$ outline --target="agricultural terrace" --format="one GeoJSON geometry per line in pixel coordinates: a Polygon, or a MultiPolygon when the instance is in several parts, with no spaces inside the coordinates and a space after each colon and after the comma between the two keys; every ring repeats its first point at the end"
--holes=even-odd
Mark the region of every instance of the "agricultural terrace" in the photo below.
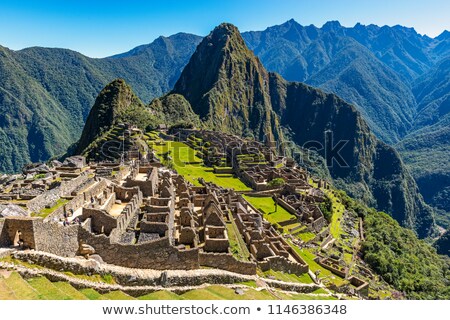
{"type": "Polygon", "coordinates": [[[255,197],[248,195],[244,195],[245,199],[263,214],[264,218],[268,221],[278,229],[284,233],[292,234],[296,237],[305,242],[308,242],[315,238],[315,234],[310,232],[306,232],[306,227],[297,221],[295,216],[287,211],[283,207],[279,205],[275,207],[275,202],[272,197],[255,197]]]}
{"type": "Polygon", "coordinates": [[[237,191],[248,191],[252,190],[232,174],[219,174],[213,173],[214,169],[204,165],[202,159],[196,156],[196,151],[184,143],[171,141],[165,141],[163,142],[149,142],[149,146],[152,147],[158,157],[164,163],[164,157],[169,156],[173,167],[179,174],[183,175],[185,179],[198,186],[200,185],[198,179],[202,178],[207,182],[211,182],[224,188],[232,188],[237,191]]]}

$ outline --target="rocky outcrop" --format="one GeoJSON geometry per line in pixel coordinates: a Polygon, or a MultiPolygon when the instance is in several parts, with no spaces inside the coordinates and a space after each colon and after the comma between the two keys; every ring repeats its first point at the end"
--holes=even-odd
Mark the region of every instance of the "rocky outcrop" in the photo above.
{"type": "Polygon", "coordinates": [[[89,145],[115,125],[127,120],[128,116],[127,112],[134,111],[142,111],[144,116],[145,107],[141,100],[136,96],[129,85],[122,79],[116,79],[105,87],[98,96],[89,114],[80,139],[77,144],[73,154],[83,154],[89,145]]]}
{"type": "Polygon", "coordinates": [[[247,48],[237,28],[233,25],[224,23],[214,29],[199,45],[185,68],[171,93],[183,95],[207,127],[219,131],[255,138],[259,140],[271,139],[282,140],[282,134],[277,117],[272,109],[268,89],[268,74],[257,57],[247,48]]]}

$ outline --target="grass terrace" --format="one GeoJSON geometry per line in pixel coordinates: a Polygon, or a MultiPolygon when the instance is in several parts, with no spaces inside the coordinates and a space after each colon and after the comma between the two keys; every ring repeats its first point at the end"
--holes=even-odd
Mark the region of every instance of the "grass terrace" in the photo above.
{"type": "Polygon", "coordinates": [[[325,278],[334,284],[338,286],[345,284],[345,280],[334,274],[329,270],[324,268],[314,261],[316,256],[313,252],[313,249],[307,248],[300,249],[289,240],[287,240],[288,244],[292,247],[309,266],[310,270],[314,273],[317,271],[320,271],[319,276],[321,279],[325,278]]]}
{"type": "Polygon", "coordinates": [[[40,213],[31,215],[33,216],[45,218],[52,213],[69,202],[69,200],[60,198],[62,199],[60,199],[58,200],[55,205],[49,208],[45,208],[40,211],[40,213]]]}
{"type": "Polygon", "coordinates": [[[275,201],[270,197],[253,197],[248,195],[244,195],[244,197],[247,201],[264,214],[264,218],[272,224],[277,224],[280,222],[288,220],[295,217],[295,216],[290,213],[279,205],[277,207],[275,211],[275,201]]]}
{"type": "Polygon", "coordinates": [[[276,290],[257,289],[256,283],[253,281],[246,283],[240,283],[244,286],[242,295],[237,294],[234,289],[219,285],[214,285],[199,289],[195,289],[179,295],[169,291],[157,291],[135,298],[121,291],[112,291],[108,293],[102,294],[91,288],[87,288],[78,290],[66,282],[52,282],[44,277],[36,277],[25,280],[16,272],[3,271],[0,275],[0,299],[3,300],[136,300],[134,299],[143,300],[265,300],[288,299],[302,300],[325,299],[333,298],[328,296],[317,296],[316,293],[327,293],[320,289],[310,294],[289,294],[276,290]]]}
{"type": "Polygon", "coordinates": [[[202,178],[207,182],[211,182],[219,186],[226,188],[232,188],[237,191],[250,191],[250,188],[232,174],[218,174],[214,173],[214,169],[204,165],[202,159],[196,156],[196,151],[184,143],[180,142],[168,141],[163,144],[158,144],[150,142],[149,144],[155,151],[160,160],[166,152],[170,152],[170,156],[172,159],[173,167],[177,172],[185,177],[185,179],[198,186],[200,185],[198,178],[202,178]]]}
{"type": "Polygon", "coordinates": [[[344,205],[343,205],[339,199],[332,191],[333,190],[324,190],[327,196],[331,199],[332,203],[332,216],[330,226],[330,232],[334,238],[339,239],[341,234],[343,233],[341,226],[341,223],[345,209],[344,205]]]}

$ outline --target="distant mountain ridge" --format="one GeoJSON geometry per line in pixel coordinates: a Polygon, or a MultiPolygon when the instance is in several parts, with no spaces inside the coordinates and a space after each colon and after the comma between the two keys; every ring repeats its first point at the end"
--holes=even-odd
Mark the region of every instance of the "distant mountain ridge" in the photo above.
{"type": "Polygon", "coordinates": [[[18,172],[26,163],[44,161],[63,152],[79,138],[84,123],[99,91],[107,84],[117,78],[122,78],[132,85],[139,97],[144,101],[148,101],[170,90],[190,57],[201,37],[188,34],[178,34],[170,37],[160,37],[150,44],[142,46],[123,55],[100,59],[93,59],[76,52],[65,49],[35,47],[14,51],[0,46],[0,115],[0,141],[4,147],[0,149],[0,172],[18,172]]]}
{"type": "MultiPolygon", "coordinates": [[[[412,29],[398,26],[392,27],[365,26],[358,24],[351,28],[342,27],[337,21],[326,23],[321,29],[314,26],[302,26],[292,19],[284,24],[256,32],[244,32],[243,37],[250,49],[254,50],[268,70],[278,72],[288,80],[305,81],[337,94],[358,106],[374,132],[386,142],[394,143],[413,129],[416,106],[411,92],[397,77],[406,78],[406,83],[426,70],[437,60],[450,52],[450,32],[444,32],[434,39],[419,35],[412,29]],[[346,68],[339,57],[345,57],[345,52],[354,52],[365,64],[350,62],[346,68]],[[359,66],[369,64],[372,71],[364,74],[359,66]],[[351,83],[361,74],[362,83],[351,83]],[[319,71],[326,67],[328,77],[319,71]],[[392,73],[389,69],[396,70],[397,75],[392,73]]],[[[11,110],[13,101],[22,97],[20,93],[29,88],[36,88],[27,93],[33,97],[27,107],[30,114],[36,114],[36,110],[46,110],[48,120],[38,121],[39,116],[35,116],[34,125],[38,133],[42,125],[46,129],[28,139],[28,132],[26,128],[19,131],[10,128],[8,123],[0,120],[0,139],[7,147],[1,152],[0,172],[16,172],[24,163],[44,160],[61,152],[77,139],[97,92],[113,79],[122,78],[132,85],[138,96],[145,102],[170,90],[202,38],[191,34],[179,33],[169,37],[160,37],[150,44],[139,46],[125,53],[102,59],[93,59],[73,51],[64,49],[35,47],[14,51],[1,47],[0,73],[14,75],[14,79],[4,76],[0,84],[0,111],[15,118],[21,118],[11,110]],[[49,135],[55,130],[63,134],[49,139],[49,135]],[[46,139],[55,142],[51,147],[45,143],[46,139]],[[42,98],[37,98],[37,87],[41,92],[42,98]],[[70,127],[70,132],[65,133],[63,127],[70,127]],[[43,103],[44,99],[52,102],[43,103]]]]}

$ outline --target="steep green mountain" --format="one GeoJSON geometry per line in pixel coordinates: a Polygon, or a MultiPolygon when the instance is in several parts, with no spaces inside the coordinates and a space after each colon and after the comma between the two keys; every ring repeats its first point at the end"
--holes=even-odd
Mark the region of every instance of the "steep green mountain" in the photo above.
{"type": "MultiPolygon", "coordinates": [[[[395,34],[402,33],[401,30],[358,25],[353,28],[344,28],[337,22],[330,22],[319,28],[312,26],[303,27],[294,20],[290,20],[282,25],[271,27],[263,31],[243,33],[243,36],[251,49],[260,57],[267,69],[280,73],[286,80],[297,81],[302,81],[319,87],[329,92],[335,93],[356,106],[363,115],[376,135],[386,142],[392,143],[400,140],[409,130],[416,111],[416,104],[410,88],[404,81],[400,72],[396,73],[384,59],[386,55],[385,48],[380,44],[383,33],[388,30],[395,34]],[[362,34],[364,30],[371,41],[365,39],[362,34]]],[[[385,41],[387,47],[398,43],[388,37],[385,41]]],[[[404,39],[397,34],[395,38],[404,39]]]]}
{"type": "Polygon", "coordinates": [[[389,142],[397,141],[407,134],[412,125],[416,103],[410,89],[405,86],[397,74],[385,66],[367,49],[352,39],[346,38],[342,43],[342,49],[334,56],[332,61],[315,75],[308,79],[308,83],[321,88],[326,91],[335,93],[356,106],[368,123],[373,132],[384,141],[389,142]]]}
{"type": "Polygon", "coordinates": [[[448,114],[435,124],[425,127],[413,132],[404,138],[396,147],[401,154],[405,162],[410,169],[416,181],[425,200],[431,205],[436,208],[438,214],[436,218],[439,224],[445,227],[450,227],[450,164],[449,160],[450,150],[450,117],[448,114]]]}
{"type": "Polygon", "coordinates": [[[417,80],[413,89],[413,91],[418,103],[418,113],[413,125],[413,131],[417,130],[425,126],[435,124],[450,114],[450,56],[441,61],[432,69],[417,80]]]}
{"type": "Polygon", "coordinates": [[[222,24],[211,32],[199,45],[170,93],[183,95],[191,105],[194,112],[198,114],[207,127],[225,132],[242,135],[252,136],[262,141],[270,137],[279,141],[283,139],[276,116],[271,108],[268,92],[268,74],[260,62],[247,47],[239,32],[235,26],[228,24],[222,24]]]}
{"type": "Polygon", "coordinates": [[[94,142],[113,127],[122,123],[128,122],[131,113],[135,114],[141,112],[137,118],[145,118],[145,106],[139,98],[135,95],[130,86],[125,83],[123,79],[117,79],[110,83],[101,91],[89,113],[88,117],[81,136],[76,145],[75,154],[83,154],[92,142],[94,142]]]}
{"type": "Polygon", "coordinates": [[[296,144],[303,146],[315,146],[318,142],[322,149],[318,152],[328,161],[328,168],[337,185],[358,198],[382,211],[388,212],[403,225],[418,231],[419,236],[423,237],[432,232],[433,224],[432,210],[425,204],[414,180],[403,164],[398,154],[393,148],[378,140],[370,131],[369,127],[355,108],[333,94],[327,94],[319,90],[300,83],[288,82],[273,73],[270,84],[272,100],[272,104],[279,115],[281,124],[295,134],[291,137],[296,144]],[[332,156],[337,156],[332,151],[341,142],[345,143],[342,148],[338,148],[343,163],[334,162],[332,156]]]}
{"type": "Polygon", "coordinates": [[[122,55],[101,59],[92,59],[70,50],[37,47],[14,51],[0,47],[0,118],[0,139],[5,147],[0,149],[0,172],[18,172],[25,163],[43,161],[55,155],[63,153],[65,149],[79,138],[84,123],[97,94],[105,85],[117,78],[123,78],[132,85],[141,99],[148,101],[170,90],[202,37],[181,33],[168,37],[160,37],[150,44],[138,47],[122,55]]]}
{"type": "Polygon", "coordinates": [[[351,28],[342,27],[338,22],[329,22],[320,28],[313,26],[303,26],[291,20],[281,25],[270,27],[263,31],[243,33],[243,35],[250,48],[254,50],[268,69],[278,72],[289,80],[300,80],[336,94],[356,106],[374,133],[385,142],[395,144],[415,178],[426,201],[440,211],[439,224],[450,225],[450,208],[446,199],[450,191],[450,165],[447,159],[450,157],[449,121],[447,117],[450,110],[450,61],[450,34],[447,30],[434,39],[420,35],[413,29],[398,26],[393,27],[358,24],[351,28]]]}
{"type": "Polygon", "coordinates": [[[437,218],[439,223],[445,227],[450,227],[450,203],[449,199],[450,193],[450,164],[449,160],[450,154],[450,57],[442,61],[434,68],[420,78],[415,85],[414,92],[418,101],[418,114],[413,124],[412,130],[396,147],[402,155],[405,162],[410,168],[426,201],[437,209],[438,214],[437,218]]]}
{"type": "Polygon", "coordinates": [[[150,103],[149,108],[156,118],[169,127],[174,126],[186,124],[187,125],[191,125],[195,127],[201,127],[202,124],[198,115],[194,113],[191,106],[187,100],[182,95],[176,94],[169,94],[160,98],[156,98],[150,103]]]}
{"type": "Polygon", "coordinates": [[[439,254],[450,256],[450,229],[449,229],[435,241],[434,246],[439,254]]]}
{"type": "Polygon", "coordinates": [[[222,24],[211,32],[198,46],[190,61],[182,73],[171,94],[183,95],[207,127],[246,136],[250,130],[256,139],[262,140],[271,133],[278,142],[283,142],[278,123],[289,133],[293,142],[302,147],[313,147],[319,150],[319,154],[327,160],[330,173],[340,187],[344,188],[354,196],[389,213],[404,225],[416,230],[420,236],[424,237],[434,232],[434,223],[431,209],[423,201],[414,180],[404,166],[399,156],[394,149],[379,141],[372,133],[358,111],[351,105],[334,95],[325,93],[317,89],[301,83],[287,81],[277,74],[267,72],[260,63],[246,47],[237,29],[229,24],[222,24]],[[346,142],[340,153],[343,161],[336,163],[337,156],[333,157],[333,148],[341,142],[346,142]],[[332,135],[332,140],[324,138],[332,135]]]}
{"type": "Polygon", "coordinates": [[[0,46],[0,142],[2,146],[0,150],[0,171],[18,171],[31,159],[47,159],[53,155],[63,152],[71,142],[77,138],[77,133],[70,130],[70,117],[56,100],[46,90],[39,82],[27,74],[26,70],[15,60],[14,52],[0,46]]]}

